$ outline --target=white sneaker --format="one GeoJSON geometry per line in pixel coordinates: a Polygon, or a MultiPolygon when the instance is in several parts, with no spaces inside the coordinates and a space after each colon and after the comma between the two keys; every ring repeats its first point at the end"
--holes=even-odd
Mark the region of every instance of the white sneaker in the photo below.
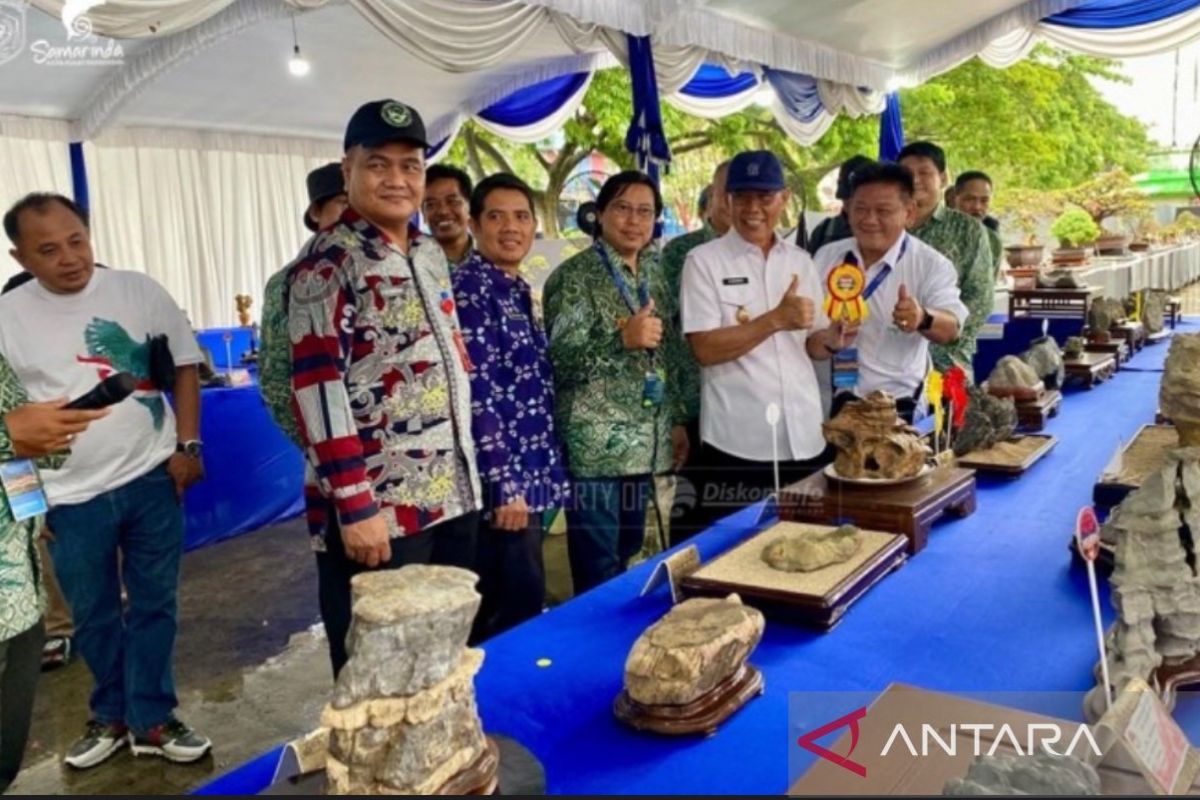
{"type": "Polygon", "coordinates": [[[127,744],[128,730],[123,723],[103,723],[97,720],[90,720],[87,724],[84,735],[71,746],[64,760],[66,764],[77,769],[85,769],[96,766],[109,758],[127,744]]]}

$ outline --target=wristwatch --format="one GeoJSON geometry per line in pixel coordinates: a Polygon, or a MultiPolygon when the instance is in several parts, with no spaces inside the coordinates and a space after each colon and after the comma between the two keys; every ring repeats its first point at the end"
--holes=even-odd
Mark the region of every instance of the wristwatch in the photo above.
{"type": "Polygon", "coordinates": [[[201,458],[203,446],[203,442],[199,440],[189,440],[189,441],[178,443],[176,449],[176,453],[183,453],[192,458],[197,459],[201,458]]]}
{"type": "Polygon", "coordinates": [[[926,310],[923,313],[923,317],[917,328],[917,332],[924,332],[930,330],[934,322],[934,318],[932,314],[926,310]]]}

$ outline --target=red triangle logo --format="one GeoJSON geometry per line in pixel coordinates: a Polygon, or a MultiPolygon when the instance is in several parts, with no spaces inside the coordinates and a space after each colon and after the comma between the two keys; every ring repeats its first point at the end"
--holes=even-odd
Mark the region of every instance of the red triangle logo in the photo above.
{"type": "Polygon", "coordinates": [[[860,734],[859,721],[865,717],[867,712],[866,707],[862,707],[803,735],[798,740],[798,745],[820,757],[861,777],[866,777],[866,767],[850,759],[858,743],[860,734]],[[816,743],[817,740],[842,727],[849,727],[851,735],[851,745],[845,756],[836,753],[816,743]]]}

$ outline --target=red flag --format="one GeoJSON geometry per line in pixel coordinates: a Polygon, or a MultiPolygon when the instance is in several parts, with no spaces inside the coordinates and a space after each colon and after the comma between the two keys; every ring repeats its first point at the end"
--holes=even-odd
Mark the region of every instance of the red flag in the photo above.
{"type": "Polygon", "coordinates": [[[963,427],[968,399],[966,388],[967,380],[965,372],[959,366],[953,366],[945,372],[943,382],[943,398],[947,400],[952,404],[953,410],[952,426],[956,429],[963,427]]]}

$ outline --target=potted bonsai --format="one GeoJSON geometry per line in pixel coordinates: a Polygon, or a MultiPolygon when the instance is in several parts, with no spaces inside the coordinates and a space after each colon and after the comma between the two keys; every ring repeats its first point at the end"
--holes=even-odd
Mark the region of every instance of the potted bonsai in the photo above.
{"type": "Polygon", "coordinates": [[[1058,265],[1081,265],[1087,261],[1088,249],[1092,247],[1100,233],[1100,228],[1088,212],[1078,207],[1071,207],[1064,211],[1054,222],[1051,228],[1051,232],[1059,242],[1060,248],[1052,253],[1053,262],[1058,265]]]}
{"type": "Polygon", "coordinates": [[[1120,227],[1120,218],[1139,217],[1147,213],[1150,208],[1149,200],[1144,193],[1124,170],[1118,168],[1097,175],[1094,179],[1066,191],[1063,196],[1067,202],[1086,211],[1099,229],[1095,242],[1095,250],[1102,255],[1123,255],[1130,241],[1130,237],[1120,230],[1107,230],[1104,221],[1111,220],[1120,227]]]}
{"type": "Polygon", "coordinates": [[[996,212],[1011,222],[1021,233],[1021,243],[1005,246],[1006,259],[1012,270],[1031,271],[1043,262],[1045,247],[1038,240],[1038,226],[1042,220],[1054,214],[1060,208],[1060,202],[1053,192],[1027,189],[1016,189],[1005,192],[997,202],[996,212]]]}

